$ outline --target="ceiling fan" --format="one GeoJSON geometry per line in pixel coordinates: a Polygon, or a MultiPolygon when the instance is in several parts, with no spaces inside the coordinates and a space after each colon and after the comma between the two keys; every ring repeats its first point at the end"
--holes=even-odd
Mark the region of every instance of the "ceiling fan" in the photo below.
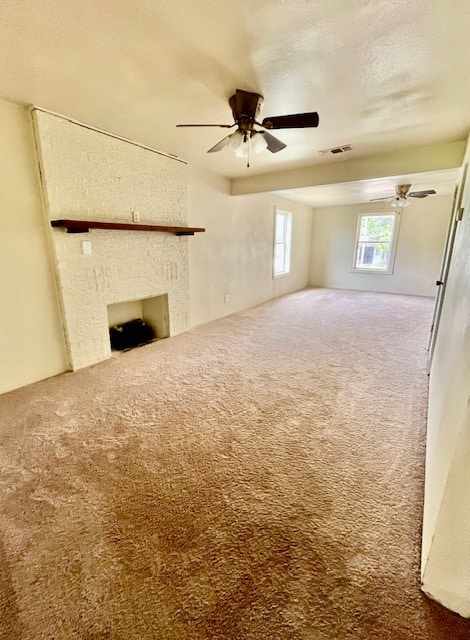
{"type": "Polygon", "coordinates": [[[235,94],[230,97],[229,104],[232,111],[234,124],[178,124],[177,127],[213,127],[230,128],[237,127],[236,131],[224,138],[207,151],[210,153],[217,152],[229,145],[237,157],[248,157],[247,166],[249,166],[249,160],[250,146],[255,153],[260,153],[266,149],[275,154],[285,148],[286,144],[271,134],[267,130],[295,128],[308,128],[317,127],[319,123],[319,117],[317,112],[312,112],[264,118],[261,123],[257,121],[264,101],[264,97],[259,94],[237,89],[235,94]],[[262,129],[256,129],[255,126],[262,129]]]}
{"type": "Polygon", "coordinates": [[[436,194],[436,190],[426,190],[416,191],[410,192],[411,184],[403,184],[401,185],[396,185],[395,188],[396,194],[393,196],[383,198],[375,198],[369,201],[390,201],[393,207],[403,207],[409,205],[407,198],[417,198],[422,199],[427,197],[427,196],[436,194]]]}

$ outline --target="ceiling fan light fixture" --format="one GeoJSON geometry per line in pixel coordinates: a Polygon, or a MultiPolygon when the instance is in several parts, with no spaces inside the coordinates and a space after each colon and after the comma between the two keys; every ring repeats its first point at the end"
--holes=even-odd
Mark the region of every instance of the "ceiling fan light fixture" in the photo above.
{"type": "Polygon", "coordinates": [[[392,201],[391,205],[392,207],[399,208],[407,206],[410,204],[408,200],[406,198],[402,197],[397,197],[392,201]]]}
{"type": "Polygon", "coordinates": [[[266,150],[268,146],[268,143],[264,136],[259,132],[255,132],[251,138],[252,147],[255,154],[259,154],[266,150]]]}
{"type": "Polygon", "coordinates": [[[234,152],[237,157],[247,157],[249,153],[249,136],[244,132],[238,130],[229,136],[229,146],[234,152]]]}
{"type": "Polygon", "coordinates": [[[238,157],[243,158],[248,156],[248,145],[246,144],[247,145],[243,144],[239,149],[235,150],[235,156],[238,157]]]}
{"type": "Polygon", "coordinates": [[[237,130],[232,134],[229,137],[229,147],[235,152],[240,149],[244,143],[244,134],[237,130]]]}

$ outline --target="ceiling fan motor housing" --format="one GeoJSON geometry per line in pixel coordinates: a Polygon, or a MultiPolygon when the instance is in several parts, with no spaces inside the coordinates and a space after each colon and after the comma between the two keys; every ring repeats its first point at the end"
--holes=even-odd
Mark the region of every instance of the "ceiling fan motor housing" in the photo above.
{"type": "Polygon", "coordinates": [[[254,125],[258,118],[265,99],[260,94],[248,92],[237,89],[235,94],[229,98],[229,104],[231,108],[234,120],[241,131],[252,131],[254,125]]]}
{"type": "Polygon", "coordinates": [[[411,188],[411,184],[403,184],[401,185],[396,185],[396,192],[397,198],[406,198],[407,195],[410,188],[411,188]]]}

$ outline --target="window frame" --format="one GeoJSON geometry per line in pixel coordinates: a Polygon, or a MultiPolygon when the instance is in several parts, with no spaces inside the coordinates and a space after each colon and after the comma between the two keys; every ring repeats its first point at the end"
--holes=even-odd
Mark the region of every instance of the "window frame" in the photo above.
{"type": "Polygon", "coordinates": [[[356,232],[353,252],[353,256],[351,272],[356,273],[382,275],[392,275],[394,271],[396,253],[397,249],[399,231],[401,216],[399,211],[382,211],[380,212],[360,212],[357,214],[356,225],[356,232]],[[360,234],[362,218],[367,217],[373,217],[376,216],[394,216],[394,222],[391,241],[390,242],[390,253],[388,267],[387,269],[382,269],[362,267],[357,267],[356,264],[360,234]]]}
{"type": "Polygon", "coordinates": [[[292,212],[291,212],[275,207],[274,210],[274,226],[273,249],[272,272],[274,279],[289,275],[291,266],[292,229],[292,212]],[[281,244],[285,246],[284,253],[284,270],[281,272],[276,272],[276,268],[275,264],[276,258],[276,246],[281,244]],[[284,235],[286,236],[283,242],[276,242],[277,232],[277,218],[278,214],[284,215],[284,235]]]}

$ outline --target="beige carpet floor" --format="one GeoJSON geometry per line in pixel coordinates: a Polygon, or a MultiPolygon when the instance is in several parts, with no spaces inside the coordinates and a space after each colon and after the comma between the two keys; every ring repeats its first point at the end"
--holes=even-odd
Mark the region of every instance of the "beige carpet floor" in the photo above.
{"type": "Polygon", "coordinates": [[[136,350],[79,372],[44,381],[1,397],[0,478],[0,639],[5,640],[266,640],[460,640],[470,638],[470,623],[427,599],[418,588],[427,384],[425,347],[433,301],[422,298],[318,289],[303,291],[136,350]]]}

